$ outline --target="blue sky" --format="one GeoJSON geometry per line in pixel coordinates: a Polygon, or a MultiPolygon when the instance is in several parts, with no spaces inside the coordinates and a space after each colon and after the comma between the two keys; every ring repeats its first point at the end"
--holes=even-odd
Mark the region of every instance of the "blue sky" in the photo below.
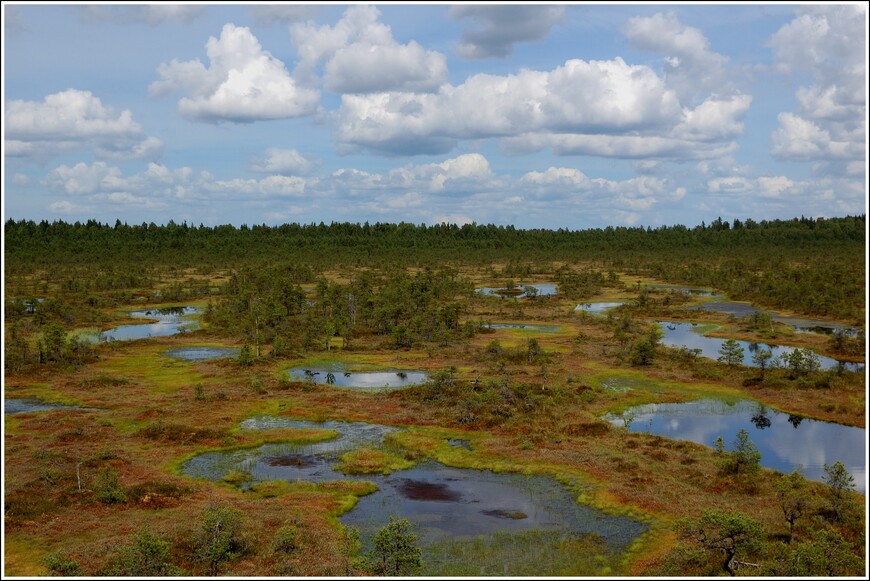
{"type": "Polygon", "coordinates": [[[526,228],[586,228],[619,225],[697,224],[717,218],[765,219],[866,213],[867,4],[828,5],[586,4],[547,5],[346,4],[208,5],[42,5],[4,2],[4,218],[141,223],[265,224],[327,222],[497,223],[526,228]]]}

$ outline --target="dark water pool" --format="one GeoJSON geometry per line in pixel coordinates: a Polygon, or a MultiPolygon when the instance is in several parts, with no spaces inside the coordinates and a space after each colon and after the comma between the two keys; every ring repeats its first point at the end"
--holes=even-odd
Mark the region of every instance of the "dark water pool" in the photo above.
{"type": "MultiPolygon", "coordinates": [[[[704,326],[694,323],[658,322],[664,334],[661,342],[665,345],[678,348],[682,346],[692,349],[701,349],[700,355],[708,358],[717,359],[720,355],[719,351],[726,339],[715,337],[707,337],[700,333],[704,326]]],[[[756,366],[751,359],[754,353],[759,347],[771,350],[773,358],[793,352],[796,348],[788,346],[760,344],[739,340],[737,342],[744,350],[744,357],[742,365],[752,367],[756,366]]],[[[841,362],[818,354],[821,369],[830,369],[837,368],[841,362]]],[[[864,371],[864,364],[842,362],[844,369],[850,371],[864,371]]]]}
{"type": "Polygon", "coordinates": [[[4,401],[4,414],[12,414],[34,412],[58,409],[76,409],[90,411],[95,411],[97,408],[84,408],[77,406],[45,402],[37,398],[6,398],[4,401]]]}
{"type": "Polygon", "coordinates": [[[503,294],[498,291],[507,291],[506,287],[487,287],[476,289],[476,292],[489,296],[518,296],[516,297],[526,296],[525,287],[534,287],[537,291],[537,296],[552,296],[557,294],[557,284],[548,284],[516,284],[516,290],[521,291],[519,294],[503,294]]]}
{"type": "Polygon", "coordinates": [[[371,424],[332,421],[319,423],[264,417],[248,420],[241,425],[250,429],[285,427],[332,429],[338,432],[338,438],[325,442],[303,445],[268,444],[256,449],[205,453],[191,459],[182,466],[182,472],[189,476],[218,480],[235,470],[243,470],[251,475],[251,482],[276,479],[292,481],[299,479],[317,482],[344,479],[366,480],[376,484],[379,491],[361,498],[355,508],[341,517],[343,523],[360,529],[365,543],[388,522],[389,517],[407,518],[413,523],[422,545],[452,538],[485,535],[499,531],[554,530],[576,535],[593,534],[600,536],[612,551],[622,551],[648,527],[627,517],[609,515],[576,502],[575,495],[553,478],[448,467],[433,461],[425,461],[409,469],[382,475],[351,476],[335,471],[340,455],[359,446],[377,446],[383,442],[383,436],[397,428],[371,424]]]}
{"type": "Polygon", "coordinates": [[[718,296],[712,291],[707,289],[677,285],[657,284],[646,284],[642,287],[649,289],[676,292],[698,296],[705,296],[709,297],[718,296]]]}
{"type": "Polygon", "coordinates": [[[538,333],[555,333],[561,331],[561,326],[557,325],[542,325],[519,323],[483,323],[481,326],[494,329],[516,329],[538,333]]]}
{"type": "Polygon", "coordinates": [[[751,440],[761,452],[761,465],[786,473],[799,468],[807,478],[824,482],[824,465],[842,461],[855,480],[857,489],[863,493],[866,489],[866,433],[864,429],[805,418],[776,411],[755,402],[744,399],[732,404],[710,399],[684,403],[652,404],[633,407],[620,414],[606,416],[613,425],[626,426],[633,432],[644,432],[676,439],[687,440],[714,447],[717,438],[721,436],[729,450],[740,428],[748,431],[751,440]]]}
{"type": "Polygon", "coordinates": [[[194,346],[182,347],[170,349],[164,352],[163,355],[169,357],[194,362],[216,359],[227,358],[235,358],[239,356],[240,352],[240,348],[220,347],[194,346]]]}
{"type": "Polygon", "coordinates": [[[429,378],[427,373],[416,370],[406,370],[348,371],[339,363],[326,366],[298,367],[288,370],[288,376],[292,379],[298,381],[309,381],[319,384],[323,384],[354,389],[376,391],[400,389],[425,383],[429,378]]]}
{"type": "Polygon", "coordinates": [[[770,314],[773,321],[779,322],[789,326],[800,332],[814,332],[826,334],[831,334],[835,331],[840,331],[848,336],[857,337],[859,330],[855,327],[828,321],[808,318],[782,316],[753,306],[749,304],[723,300],[710,302],[684,307],[688,310],[707,310],[713,312],[729,314],[739,318],[750,316],[758,312],[770,314]]]}
{"type": "Polygon", "coordinates": [[[136,340],[151,337],[171,336],[189,330],[198,329],[198,322],[193,316],[202,313],[198,308],[186,306],[146,309],[128,312],[132,318],[142,318],[157,319],[155,323],[123,325],[100,333],[100,341],[114,340],[119,341],[136,340]]]}
{"type": "Polygon", "coordinates": [[[586,303],[578,304],[575,308],[576,311],[580,311],[598,314],[602,313],[607,310],[623,305],[623,302],[592,302],[590,303],[586,303]]]}

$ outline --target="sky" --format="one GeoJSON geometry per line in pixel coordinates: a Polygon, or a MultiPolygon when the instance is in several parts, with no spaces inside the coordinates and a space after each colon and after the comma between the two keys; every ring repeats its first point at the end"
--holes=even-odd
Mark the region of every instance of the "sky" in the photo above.
{"type": "Polygon", "coordinates": [[[3,219],[206,224],[258,224],[354,222],[471,223],[574,230],[612,226],[695,225],[716,220],[846,216],[867,212],[867,3],[817,4],[331,4],[100,4],[82,5],[3,2],[3,219]]]}

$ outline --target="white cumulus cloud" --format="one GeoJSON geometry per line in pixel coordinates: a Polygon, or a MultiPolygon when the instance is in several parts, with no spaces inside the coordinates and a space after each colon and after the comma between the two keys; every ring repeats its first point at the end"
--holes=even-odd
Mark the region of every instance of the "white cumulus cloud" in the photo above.
{"type": "Polygon", "coordinates": [[[383,91],[434,91],[447,80],[447,66],[444,54],[422,48],[415,40],[403,45],[393,38],[390,27],[378,21],[380,13],[375,7],[358,5],[348,8],[335,26],[324,25],[319,27],[312,23],[291,25],[291,37],[298,54],[296,74],[303,78],[312,78],[318,66],[323,64],[323,82],[325,90],[338,93],[369,93],[383,91]]]}
{"type": "Polygon", "coordinates": [[[236,178],[225,180],[217,180],[208,172],[195,172],[189,167],[171,168],[151,162],[146,170],[132,175],[124,176],[120,168],[101,162],[91,164],[79,163],[74,166],[61,165],[50,172],[42,182],[55,191],[92,200],[108,200],[114,202],[133,201],[142,206],[146,200],[163,200],[202,201],[235,199],[250,200],[276,198],[295,198],[304,195],[308,182],[305,178],[294,176],[271,175],[260,179],[248,179],[236,178]]]}
{"type": "Polygon", "coordinates": [[[42,102],[17,100],[7,102],[5,109],[6,124],[5,128],[6,150],[7,155],[45,157],[73,150],[91,149],[100,157],[119,159],[147,159],[159,156],[163,147],[162,142],[155,138],[145,136],[140,125],[134,120],[131,110],[117,111],[103,104],[101,100],[88,91],[70,89],[46,96],[42,102]]]}
{"type": "Polygon", "coordinates": [[[471,19],[478,28],[464,30],[460,42],[456,48],[456,53],[465,58],[478,59],[508,56],[516,43],[541,40],[546,37],[552,27],[564,20],[564,6],[520,5],[491,6],[485,5],[457,5],[450,8],[449,15],[455,19],[471,19]]]}
{"type": "MultiPolygon", "coordinates": [[[[396,92],[343,96],[339,116],[338,136],[341,143],[387,153],[436,153],[449,151],[459,139],[476,139],[490,137],[514,137],[528,133],[579,136],[620,135],[651,136],[672,130],[684,120],[685,114],[676,96],[650,68],[626,64],[620,57],[610,61],[571,60],[551,71],[523,70],[516,74],[503,76],[486,74],[473,75],[459,86],[445,85],[435,94],[396,92]]],[[[731,117],[742,114],[743,107],[731,107],[731,117]]]]}
{"type": "MultiPolygon", "coordinates": [[[[782,159],[821,161],[861,161],[866,155],[866,5],[853,4],[798,7],[798,16],[774,33],[768,43],[774,54],[776,69],[786,75],[809,74],[813,84],[800,87],[795,94],[800,109],[794,112],[783,112],[778,116],[779,126],[772,134],[772,155],[782,159]]],[[[843,164],[844,172],[850,166],[843,164]]]]}
{"type": "Polygon", "coordinates": [[[701,92],[713,91],[720,92],[726,89],[728,77],[726,69],[729,58],[711,50],[707,39],[701,31],[693,27],[683,25],[673,13],[664,14],[659,13],[649,17],[636,17],[629,19],[623,28],[623,33],[636,47],[665,55],[663,66],[668,85],[675,88],[683,101],[689,101],[701,92]]]}
{"type": "Polygon", "coordinates": [[[309,175],[316,165],[313,160],[301,154],[295,149],[270,148],[266,150],[266,157],[254,159],[249,167],[250,170],[259,173],[263,173],[287,175],[309,175]]]}
{"type": "Polygon", "coordinates": [[[291,76],[282,62],[263,49],[257,39],[248,28],[228,23],[223,27],[220,38],[211,37],[206,45],[209,67],[204,66],[199,60],[181,62],[177,60],[161,64],[157,71],[161,79],[148,87],[152,95],[158,96],[177,90],[182,90],[189,94],[178,102],[178,111],[190,120],[213,122],[227,121],[240,123],[301,116],[315,113],[319,102],[319,93],[315,90],[300,86],[291,76]]]}

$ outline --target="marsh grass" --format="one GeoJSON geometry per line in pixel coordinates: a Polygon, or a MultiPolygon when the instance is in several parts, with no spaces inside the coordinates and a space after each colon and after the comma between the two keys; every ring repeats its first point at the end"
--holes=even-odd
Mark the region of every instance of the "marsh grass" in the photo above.
{"type": "Polygon", "coordinates": [[[491,535],[466,539],[453,539],[425,546],[423,550],[423,576],[588,576],[616,574],[619,570],[619,560],[610,553],[601,538],[594,535],[575,536],[556,531],[533,530],[517,533],[497,532],[491,535]]]}
{"type": "Polygon", "coordinates": [[[405,458],[383,451],[370,448],[361,448],[341,455],[341,464],[336,466],[335,470],[348,474],[382,474],[387,475],[395,471],[407,469],[413,466],[414,462],[405,458]]]}
{"type": "MultiPolygon", "coordinates": [[[[397,352],[379,350],[380,337],[354,337],[354,352],[312,352],[309,358],[267,359],[256,364],[256,376],[226,361],[190,363],[163,357],[166,348],[222,342],[207,332],[99,347],[101,360],[85,367],[6,377],[6,394],[105,409],[99,412],[60,410],[5,418],[5,575],[30,576],[48,574],[41,561],[47,552],[73,554],[86,575],[104,569],[117,542],[142,526],[175,541],[174,562],[196,574],[186,543],[203,508],[215,500],[245,512],[245,533],[257,549],[226,565],[228,574],[256,577],[281,572],[294,575],[341,576],[355,573],[350,542],[337,519],[376,487],[364,481],[252,483],[249,488],[179,477],[178,468],[187,458],[209,451],[256,447],[268,442],[317,442],[337,435],[325,430],[242,430],[238,422],[260,413],[300,418],[364,421],[408,428],[387,437],[390,447],[374,451],[412,460],[431,458],[453,467],[549,475],[568,486],[578,501],[614,514],[626,514],[649,524],[651,530],[620,555],[608,555],[594,538],[559,540],[543,532],[512,538],[451,542],[432,553],[432,574],[461,575],[505,575],[506,557],[519,559],[508,574],[540,575],[546,566],[553,575],[643,574],[653,570],[676,541],[669,527],[676,517],[696,515],[702,507],[728,510],[736,506],[758,518],[772,535],[788,532],[774,495],[777,473],[761,470],[757,491],[750,495],[717,476],[716,454],[707,448],[599,426],[601,414],[639,404],[713,397],[748,397],[799,415],[863,426],[866,394],[863,377],[846,375],[825,388],[799,387],[793,382],[744,388],[736,374],[699,382],[691,365],[663,355],[641,373],[619,360],[607,321],[571,313],[571,301],[524,302],[524,320],[531,324],[561,324],[567,332],[538,337],[546,352],[556,355],[547,368],[550,404],[516,414],[490,426],[454,425],[454,410],[400,393],[376,394],[305,387],[282,380],[286,368],[338,360],[365,368],[423,368],[434,371],[456,367],[459,380],[499,380],[507,375],[540,388],[540,366],[510,363],[501,371],[477,355],[495,335],[480,335],[465,343],[397,352]],[[98,469],[108,464],[118,471],[127,502],[105,505],[76,491],[75,464],[90,459],[81,469],[86,488],[98,469]],[[301,542],[291,555],[277,555],[270,549],[277,530],[286,523],[293,514],[301,542]],[[195,384],[202,382],[206,395],[224,391],[227,400],[193,401],[195,384]],[[608,391],[602,384],[610,378],[626,391],[608,391]],[[469,441],[473,450],[449,444],[450,438],[469,441]],[[556,387],[567,387],[574,395],[556,394],[556,387]],[[255,376],[265,392],[251,388],[255,376]]],[[[475,301],[473,296],[468,317],[516,320],[500,301],[475,301]]]]}

